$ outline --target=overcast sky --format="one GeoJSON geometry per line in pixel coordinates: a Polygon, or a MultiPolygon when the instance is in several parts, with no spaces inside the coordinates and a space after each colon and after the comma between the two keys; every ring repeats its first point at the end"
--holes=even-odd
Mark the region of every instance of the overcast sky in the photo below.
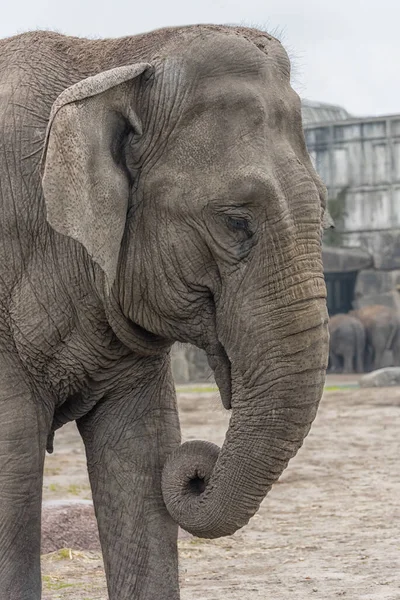
{"type": "Polygon", "coordinates": [[[142,32],[165,26],[205,22],[212,23],[237,23],[267,27],[271,31],[280,30],[280,37],[289,51],[295,66],[293,85],[302,97],[341,105],[354,115],[372,115],[400,113],[400,0],[163,0],[147,0],[140,2],[131,0],[2,0],[0,38],[29,30],[41,28],[56,30],[66,34],[90,37],[115,37],[142,32]]]}

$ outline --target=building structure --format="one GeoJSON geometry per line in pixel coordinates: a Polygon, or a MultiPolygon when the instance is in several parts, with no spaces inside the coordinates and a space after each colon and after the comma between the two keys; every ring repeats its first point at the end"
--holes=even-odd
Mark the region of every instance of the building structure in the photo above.
{"type": "Polygon", "coordinates": [[[341,226],[341,249],[324,247],[324,264],[329,296],[328,303],[331,313],[346,311],[352,307],[376,303],[383,303],[400,309],[400,297],[396,290],[400,283],[400,115],[372,117],[354,117],[340,107],[307,101],[303,101],[303,123],[307,145],[313,164],[327,187],[329,198],[334,199],[341,193],[345,197],[343,220],[341,226]]]}

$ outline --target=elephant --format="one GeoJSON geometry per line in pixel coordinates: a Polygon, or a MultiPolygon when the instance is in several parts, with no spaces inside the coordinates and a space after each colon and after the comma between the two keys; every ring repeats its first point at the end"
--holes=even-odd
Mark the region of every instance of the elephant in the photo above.
{"type": "Polygon", "coordinates": [[[361,373],[364,371],[364,358],[366,339],[366,335],[364,327],[360,320],[347,314],[340,313],[331,317],[329,321],[330,344],[329,351],[329,358],[331,369],[335,372],[342,371],[344,373],[350,373],[354,372],[361,373]]]}
{"type": "Polygon", "coordinates": [[[118,39],[82,39],[47,31],[28,32],[0,41],[0,191],[1,195],[0,404],[0,600],[38,600],[41,594],[40,534],[42,474],[46,448],[52,451],[54,431],[74,420],[83,439],[110,600],[177,600],[179,596],[177,550],[178,525],[197,536],[211,538],[232,534],[249,521],[310,430],[323,391],[329,347],[328,319],[320,243],[326,218],[326,190],[313,167],[305,146],[299,98],[290,85],[290,61],[280,42],[265,32],[251,28],[211,25],[168,28],[118,39]],[[225,408],[232,412],[222,449],[202,440],[182,443],[169,353],[173,342],[190,343],[205,350],[225,408]]]}
{"type": "Polygon", "coordinates": [[[395,309],[382,305],[367,305],[356,310],[352,310],[349,314],[357,318],[364,326],[366,334],[366,347],[365,370],[368,371],[380,369],[384,366],[384,356],[386,351],[391,351],[394,364],[400,366],[400,319],[395,309]]]}

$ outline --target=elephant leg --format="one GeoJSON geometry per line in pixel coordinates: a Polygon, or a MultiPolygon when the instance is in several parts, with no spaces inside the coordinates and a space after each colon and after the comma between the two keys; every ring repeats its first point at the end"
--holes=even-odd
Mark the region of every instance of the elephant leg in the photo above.
{"type": "Polygon", "coordinates": [[[385,348],[377,347],[375,347],[374,352],[373,366],[373,370],[378,370],[378,369],[382,368],[385,350],[385,348]]]}
{"type": "Polygon", "coordinates": [[[355,349],[355,364],[356,372],[360,373],[364,372],[365,364],[366,341],[365,336],[365,332],[362,328],[358,328],[360,329],[355,333],[356,340],[355,349]]]}
{"type": "Polygon", "coordinates": [[[50,426],[51,414],[45,414],[44,405],[38,403],[24,377],[24,373],[17,356],[1,352],[0,365],[0,560],[0,600],[39,600],[41,596],[40,553],[41,505],[43,467],[47,435],[50,426]]]}
{"type": "Polygon", "coordinates": [[[179,600],[177,548],[177,526],[165,508],[161,491],[161,472],[165,459],[180,443],[180,432],[174,387],[168,356],[161,359],[142,358],[115,379],[119,383],[90,413],[78,421],[78,427],[85,444],[89,474],[104,560],[110,600],[153,600],[158,597],[167,600],[179,600]]]}
{"type": "Polygon", "coordinates": [[[364,358],[362,353],[357,353],[356,356],[356,371],[357,373],[361,373],[364,372],[364,362],[363,358],[364,358]]]}
{"type": "Polygon", "coordinates": [[[375,356],[374,351],[371,345],[370,344],[366,347],[365,358],[365,371],[368,372],[372,371],[374,366],[374,358],[375,356]]]}
{"type": "Polygon", "coordinates": [[[354,356],[352,351],[350,352],[351,351],[344,353],[343,360],[343,373],[348,374],[352,373],[353,371],[353,360],[354,356]]]}
{"type": "Polygon", "coordinates": [[[391,346],[392,353],[393,357],[393,365],[396,366],[400,366],[400,329],[397,329],[394,334],[393,339],[391,346]]]}
{"type": "Polygon", "coordinates": [[[340,359],[338,355],[331,352],[330,354],[331,368],[331,372],[333,373],[337,373],[341,372],[342,367],[340,359]]]}

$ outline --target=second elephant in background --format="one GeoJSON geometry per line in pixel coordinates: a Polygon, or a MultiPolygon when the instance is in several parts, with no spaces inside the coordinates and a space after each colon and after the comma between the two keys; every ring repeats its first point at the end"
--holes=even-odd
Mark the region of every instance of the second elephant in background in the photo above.
{"type": "Polygon", "coordinates": [[[389,307],[382,305],[369,305],[349,313],[349,315],[357,318],[363,324],[366,334],[366,349],[365,370],[368,371],[379,369],[385,366],[385,351],[391,351],[392,355],[392,365],[400,366],[400,319],[396,311],[389,307]]]}
{"type": "Polygon", "coordinates": [[[360,320],[354,316],[346,314],[336,314],[330,318],[329,324],[330,340],[330,351],[329,353],[330,367],[333,372],[338,372],[349,373],[356,372],[360,373],[364,371],[364,359],[366,343],[366,334],[364,326],[360,320]]]}

